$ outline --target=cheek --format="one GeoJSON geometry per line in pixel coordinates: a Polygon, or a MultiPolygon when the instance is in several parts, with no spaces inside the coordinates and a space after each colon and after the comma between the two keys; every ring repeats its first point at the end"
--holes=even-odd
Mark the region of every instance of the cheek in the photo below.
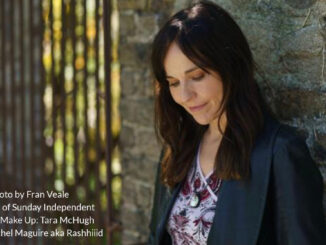
{"type": "Polygon", "coordinates": [[[212,97],[214,97],[216,101],[221,102],[223,94],[221,92],[217,91],[213,94],[212,93],[212,97]]]}
{"type": "Polygon", "coordinates": [[[207,99],[212,101],[214,104],[219,105],[221,103],[223,95],[222,87],[215,84],[211,84],[211,86],[208,86],[206,87],[204,92],[202,93],[205,93],[207,99]]]}
{"type": "Polygon", "coordinates": [[[178,99],[178,94],[176,90],[177,89],[169,89],[170,93],[171,96],[174,101],[179,104],[178,99]]]}
{"type": "Polygon", "coordinates": [[[221,82],[216,80],[214,81],[209,85],[211,85],[209,89],[210,90],[208,90],[211,95],[212,98],[213,96],[216,100],[220,101],[222,99],[223,95],[223,86],[221,82]]]}

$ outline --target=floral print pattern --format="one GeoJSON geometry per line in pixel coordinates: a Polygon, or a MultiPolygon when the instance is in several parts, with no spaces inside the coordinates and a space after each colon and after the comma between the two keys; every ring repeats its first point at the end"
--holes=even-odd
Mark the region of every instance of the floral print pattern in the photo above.
{"type": "Polygon", "coordinates": [[[201,172],[198,156],[189,172],[187,177],[171,211],[167,225],[167,229],[172,239],[172,245],[202,245],[207,244],[207,239],[213,220],[215,214],[215,210],[218,198],[218,192],[221,184],[221,180],[219,180],[213,171],[205,177],[201,172]],[[190,204],[191,197],[194,192],[198,193],[201,201],[197,207],[191,207],[190,204]]]}

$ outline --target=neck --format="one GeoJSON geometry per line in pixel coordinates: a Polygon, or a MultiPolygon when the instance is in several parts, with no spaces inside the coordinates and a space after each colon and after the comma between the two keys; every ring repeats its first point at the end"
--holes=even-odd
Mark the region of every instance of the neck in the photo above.
{"type": "Polygon", "coordinates": [[[212,142],[219,141],[220,141],[222,137],[222,133],[223,133],[224,133],[227,125],[227,120],[225,112],[221,115],[220,126],[222,132],[219,129],[218,124],[218,118],[213,120],[209,125],[209,126],[205,134],[206,134],[207,138],[211,140],[208,141],[214,141],[212,142]]]}

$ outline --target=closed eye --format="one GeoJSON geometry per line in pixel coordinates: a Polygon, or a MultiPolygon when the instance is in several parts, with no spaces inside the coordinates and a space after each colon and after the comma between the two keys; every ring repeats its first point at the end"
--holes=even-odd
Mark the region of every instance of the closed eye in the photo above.
{"type": "MultiPolygon", "coordinates": [[[[195,81],[199,81],[203,79],[205,76],[205,75],[203,72],[202,74],[195,76],[194,75],[191,79],[195,81]]],[[[175,87],[179,85],[179,81],[174,81],[176,82],[169,82],[169,87],[175,87]]]]}
{"type": "Polygon", "coordinates": [[[202,74],[192,77],[192,80],[199,81],[204,78],[205,74],[204,73],[200,73],[202,74]]]}
{"type": "Polygon", "coordinates": [[[178,86],[179,82],[180,81],[175,81],[177,82],[170,82],[169,85],[170,87],[174,87],[178,86]]]}

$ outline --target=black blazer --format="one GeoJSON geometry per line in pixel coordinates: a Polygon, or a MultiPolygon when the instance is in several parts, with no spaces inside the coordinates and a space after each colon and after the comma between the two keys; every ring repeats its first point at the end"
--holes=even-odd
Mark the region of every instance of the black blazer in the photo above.
{"type": "MultiPolygon", "coordinates": [[[[326,227],[322,204],[323,194],[323,180],[319,171],[311,157],[305,142],[296,133],[292,127],[282,125],[269,117],[265,123],[264,129],[257,139],[251,157],[251,177],[249,181],[237,181],[233,180],[223,181],[220,191],[213,222],[207,241],[207,245],[326,245],[326,227]]],[[[161,184],[159,177],[160,168],[158,168],[150,229],[149,245],[171,245],[171,239],[166,230],[167,219],[183,183],[180,183],[171,191],[161,184]]]]}

